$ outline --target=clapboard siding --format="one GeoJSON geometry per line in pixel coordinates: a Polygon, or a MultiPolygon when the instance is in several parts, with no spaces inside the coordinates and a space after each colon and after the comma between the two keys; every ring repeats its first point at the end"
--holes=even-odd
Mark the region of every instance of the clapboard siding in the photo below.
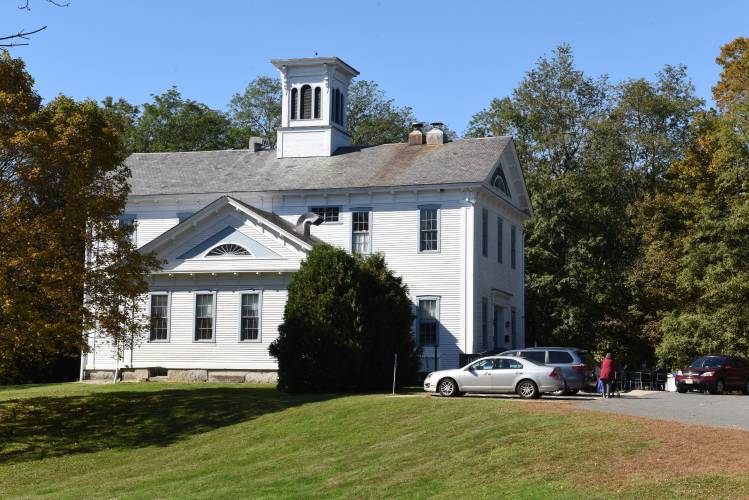
{"type": "MultiPolygon", "coordinates": [[[[198,278],[190,282],[177,280],[155,280],[151,285],[151,289],[171,292],[170,327],[169,342],[149,342],[145,339],[136,346],[132,354],[132,367],[198,368],[207,369],[277,369],[276,361],[267,354],[270,343],[277,338],[287,297],[286,282],[282,281],[273,282],[266,279],[249,279],[240,277],[236,279],[207,280],[198,278]],[[241,291],[255,290],[261,292],[261,342],[239,342],[239,299],[241,291]],[[195,291],[216,291],[215,342],[195,342],[193,333],[195,291]]],[[[87,360],[87,369],[112,369],[115,365],[112,349],[97,349],[95,361],[91,354],[87,360]]],[[[130,354],[128,350],[119,366],[130,365],[130,354]]]]}
{"type": "MultiPolygon", "coordinates": [[[[440,297],[439,368],[457,367],[460,353],[481,351],[481,298],[487,297],[489,304],[489,338],[493,332],[493,303],[506,307],[508,321],[510,307],[517,308],[519,341],[523,339],[523,303],[522,214],[486,189],[467,192],[459,189],[308,194],[234,194],[237,199],[275,213],[293,225],[311,206],[340,206],[340,221],[311,227],[312,235],[347,251],[351,251],[351,210],[359,208],[370,208],[372,251],[383,253],[389,266],[408,286],[415,312],[419,296],[440,297]],[[440,250],[436,253],[419,253],[418,248],[419,209],[420,205],[438,205],[440,209],[440,250]],[[489,212],[489,252],[487,258],[481,255],[482,211],[485,207],[489,212]],[[496,259],[496,217],[504,218],[504,258],[501,264],[496,259]],[[510,227],[513,223],[518,229],[517,269],[510,270],[510,227]],[[495,290],[507,291],[512,297],[499,296],[495,290]]],[[[167,247],[163,271],[175,272],[171,278],[164,274],[151,279],[151,289],[171,291],[171,334],[169,343],[141,343],[132,353],[133,367],[146,367],[228,369],[276,369],[276,364],[267,351],[282,320],[288,282],[291,276],[287,271],[298,268],[304,253],[230,209],[216,213],[167,247]],[[280,256],[272,259],[206,259],[199,257],[180,261],[177,257],[222,229],[230,224],[280,256]],[[238,339],[239,291],[245,289],[262,289],[262,343],[240,343],[238,339]],[[216,340],[211,343],[193,343],[193,304],[195,290],[215,290],[217,294],[216,340]]],[[[202,195],[200,200],[185,196],[179,205],[161,205],[159,198],[143,199],[128,205],[127,211],[138,217],[138,242],[141,246],[178,223],[177,213],[198,210],[221,195],[202,195]]],[[[87,357],[87,369],[105,369],[114,367],[111,348],[97,344],[96,355],[87,357]]],[[[430,347],[423,355],[431,363],[434,353],[430,347]]],[[[128,364],[130,353],[126,352],[123,364],[128,364]]]]}
{"type": "MultiPolygon", "coordinates": [[[[479,196],[475,208],[474,229],[476,242],[474,283],[475,296],[473,312],[474,318],[474,351],[509,348],[501,338],[499,345],[493,345],[493,322],[494,304],[504,309],[503,322],[510,321],[512,308],[516,309],[517,327],[517,347],[524,347],[524,323],[523,319],[524,304],[523,281],[524,277],[522,261],[523,251],[523,220],[507,205],[494,197],[479,196]],[[482,298],[487,298],[488,308],[488,345],[482,345],[482,298]],[[482,214],[485,209],[488,215],[488,251],[485,257],[482,251],[482,214]],[[511,268],[511,226],[516,227],[516,269],[511,268]],[[502,263],[498,261],[498,218],[503,220],[502,229],[502,263]],[[508,298],[504,293],[496,293],[497,290],[511,294],[508,298]]],[[[510,335],[510,330],[506,328],[503,334],[510,335]]]]}
{"type": "MultiPolygon", "coordinates": [[[[311,233],[329,243],[349,251],[351,250],[351,209],[371,208],[371,226],[372,252],[383,252],[390,268],[403,279],[415,307],[419,296],[440,296],[440,336],[438,354],[440,367],[458,366],[459,353],[465,351],[465,339],[463,318],[465,241],[463,228],[466,208],[464,197],[458,192],[444,192],[417,195],[413,193],[330,197],[324,199],[286,200],[286,205],[273,207],[276,212],[290,222],[295,222],[301,214],[311,206],[322,205],[340,206],[340,222],[311,227],[311,233]],[[419,205],[440,205],[440,253],[420,253],[418,249],[419,205]]],[[[433,357],[433,350],[429,349],[428,357],[433,357]]]]}

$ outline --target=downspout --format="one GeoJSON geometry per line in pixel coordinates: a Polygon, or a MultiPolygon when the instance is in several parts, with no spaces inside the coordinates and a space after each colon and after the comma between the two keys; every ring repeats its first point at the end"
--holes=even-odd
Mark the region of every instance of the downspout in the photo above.
{"type": "Polygon", "coordinates": [[[472,231],[473,219],[472,213],[475,206],[475,199],[473,191],[469,189],[466,194],[465,200],[466,206],[464,213],[464,316],[464,352],[467,354],[473,354],[473,345],[472,341],[473,335],[473,323],[472,319],[473,311],[473,274],[474,268],[473,249],[472,240],[474,236],[472,231]]]}

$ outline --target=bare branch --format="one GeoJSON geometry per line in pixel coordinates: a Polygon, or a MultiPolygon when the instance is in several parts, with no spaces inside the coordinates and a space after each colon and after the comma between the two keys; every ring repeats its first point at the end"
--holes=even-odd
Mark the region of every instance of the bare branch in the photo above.
{"type": "MultiPolygon", "coordinates": [[[[3,37],[0,37],[0,41],[8,40],[17,38],[28,39],[28,36],[42,31],[48,27],[46,26],[41,27],[41,28],[31,31],[26,32],[20,31],[16,34],[3,37]]],[[[18,44],[21,45],[28,45],[26,44],[18,44]]],[[[6,45],[1,45],[4,46],[6,45]]]]}
{"type": "MultiPolygon", "coordinates": [[[[61,2],[57,0],[46,0],[46,2],[56,6],[59,7],[68,7],[70,4],[70,2],[61,2]]],[[[20,10],[25,10],[29,11],[31,10],[30,5],[30,0],[25,0],[25,4],[18,6],[19,11],[20,10]]]]}
{"type": "MultiPolygon", "coordinates": [[[[28,36],[44,30],[48,27],[43,25],[43,27],[32,31],[26,31],[22,30],[15,34],[0,37],[0,41],[13,40],[18,39],[29,40],[28,36]]],[[[48,3],[58,7],[69,7],[70,1],[53,0],[44,0],[48,3]]],[[[31,11],[30,0],[24,0],[23,4],[17,6],[18,10],[22,10],[31,11]]],[[[0,47],[13,47],[30,45],[27,43],[18,43],[14,42],[12,43],[0,43],[0,47]]]]}

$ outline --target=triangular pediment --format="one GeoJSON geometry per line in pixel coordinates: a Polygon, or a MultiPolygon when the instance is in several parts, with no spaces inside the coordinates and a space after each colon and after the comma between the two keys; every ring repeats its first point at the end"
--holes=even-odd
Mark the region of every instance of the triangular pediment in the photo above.
{"type": "Polygon", "coordinates": [[[235,227],[227,226],[226,227],[207,238],[184,253],[178,256],[177,259],[189,259],[201,257],[210,257],[214,250],[223,247],[235,245],[242,249],[246,250],[248,258],[282,258],[282,256],[272,250],[249,236],[245,234],[235,227]]]}
{"type": "Polygon", "coordinates": [[[484,182],[485,185],[493,192],[513,206],[529,216],[532,216],[532,209],[521,166],[514,146],[514,142],[510,141],[501,153],[500,157],[489,172],[484,182]]]}
{"type": "Polygon", "coordinates": [[[319,240],[312,237],[297,234],[293,225],[275,214],[266,212],[228,196],[223,196],[205,207],[140,248],[141,253],[152,253],[165,262],[165,268],[180,266],[184,263],[202,261],[206,264],[199,264],[206,268],[214,268],[222,262],[230,260],[247,262],[254,261],[261,262],[298,260],[304,257],[319,240]]]}

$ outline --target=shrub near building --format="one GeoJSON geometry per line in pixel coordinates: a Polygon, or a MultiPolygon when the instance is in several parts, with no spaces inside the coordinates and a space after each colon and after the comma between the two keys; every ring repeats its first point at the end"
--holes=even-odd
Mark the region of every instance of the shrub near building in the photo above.
{"type": "Polygon", "coordinates": [[[418,355],[411,331],[413,317],[407,287],[388,269],[382,256],[378,254],[366,257],[351,255],[342,250],[321,244],[313,250],[295,275],[289,288],[283,323],[279,328],[279,336],[270,347],[270,354],[278,359],[278,385],[280,390],[292,392],[309,392],[388,388],[391,384],[394,355],[398,353],[398,382],[408,382],[414,378],[418,367],[418,355]]]}

